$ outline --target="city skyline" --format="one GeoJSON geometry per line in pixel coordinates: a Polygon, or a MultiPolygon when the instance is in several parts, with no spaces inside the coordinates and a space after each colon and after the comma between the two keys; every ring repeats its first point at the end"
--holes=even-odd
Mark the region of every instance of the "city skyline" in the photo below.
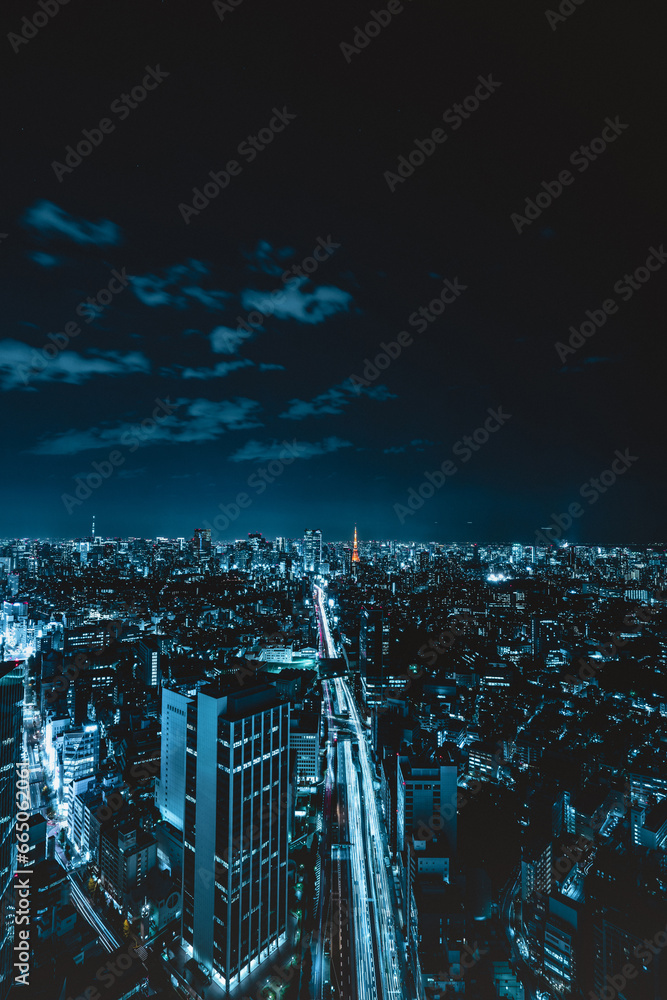
{"type": "Polygon", "coordinates": [[[238,515],[238,532],[297,533],[314,517],[328,537],[339,537],[356,518],[363,535],[468,540],[469,521],[476,538],[526,538],[576,502],[585,510],[570,531],[574,542],[663,538],[666,492],[660,370],[653,353],[664,297],[664,194],[652,123],[662,114],[655,3],[628,28],[622,3],[607,6],[605,52],[598,51],[597,22],[587,7],[562,21],[525,5],[503,12],[485,2],[477,14],[406,2],[366,22],[350,0],[318,16],[301,0],[288,17],[245,0],[234,10],[173,0],[148,0],[140,11],[127,0],[73,13],[68,4],[36,28],[15,0],[7,7],[8,57],[4,72],[16,96],[6,121],[13,152],[4,169],[12,198],[0,224],[6,307],[0,345],[0,395],[12,428],[0,445],[6,476],[0,489],[6,535],[85,535],[93,506],[107,535],[179,535],[184,525],[210,522],[244,493],[252,503],[238,515]],[[409,509],[408,499],[445,466],[445,481],[419,509],[409,509]],[[634,458],[620,476],[608,471],[625,451],[634,458]],[[105,44],[89,49],[103,19],[105,44]],[[604,492],[586,483],[616,476],[604,492]]]}

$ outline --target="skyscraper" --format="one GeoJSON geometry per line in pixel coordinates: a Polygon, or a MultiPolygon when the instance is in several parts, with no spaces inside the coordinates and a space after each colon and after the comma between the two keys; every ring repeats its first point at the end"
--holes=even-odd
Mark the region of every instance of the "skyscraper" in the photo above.
{"type": "Polygon", "coordinates": [[[438,836],[445,839],[450,860],[456,855],[457,845],[457,768],[454,763],[441,765],[433,761],[407,756],[400,756],[398,761],[397,828],[397,850],[401,853],[405,848],[409,837],[413,834],[421,834],[421,828],[435,830],[438,836]],[[433,823],[433,817],[439,817],[437,824],[433,823]]]}
{"type": "Polygon", "coordinates": [[[361,611],[359,642],[359,665],[363,696],[364,700],[369,707],[380,703],[383,696],[383,690],[386,685],[389,661],[390,624],[382,607],[363,607],[361,611]]]}
{"type": "Polygon", "coordinates": [[[194,531],[193,544],[195,551],[204,554],[210,554],[211,550],[211,528],[196,528],[194,531]]]}
{"type": "Polygon", "coordinates": [[[287,922],[289,771],[289,703],[280,702],[273,686],[263,685],[242,690],[210,684],[202,688],[188,709],[187,732],[183,885],[183,945],[199,964],[205,966],[224,989],[232,989],[285,941],[287,922]]]}
{"type": "Polygon", "coordinates": [[[314,572],[317,568],[318,564],[322,561],[322,533],[320,529],[305,529],[304,534],[303,548],[304,558],[304,571],[309,572],[314,572]]]}
{"type": "Polygon", "coordinates": [[[187,732],[187,709],[194,699],[179,691],[163,687],[161,715],[162,722],[160,779],[156,784],[156,802],[163,819],[174,827],[182,834],[184,829],[185,805],[185,783],[187,732]]]}
{"type": "Polygon", "coordinates": [[[24,661],[13,660],[0,664],[0,1000],[6,999],[13,981],[12,968],[13,960],[12,955],[14,936],[13,905],[13,878],[16,865],[16,842],[14,829],[17,809],[17,773],[16,764],[21,761],[23,719],[22,708],[24,693],[24,661]]]}

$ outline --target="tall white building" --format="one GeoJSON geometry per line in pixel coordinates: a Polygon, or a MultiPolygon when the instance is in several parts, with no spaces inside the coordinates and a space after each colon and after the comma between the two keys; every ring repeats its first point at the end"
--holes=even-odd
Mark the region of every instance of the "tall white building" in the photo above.
{"type": "Polygon", "coordinates": [[[161,760],[160,777],[156,784],[156,804],[164,820],[182,833],[184,828],[185,802],[185,785],[187,730],[187,708],[195,699],[187,694],[176,690],[162,688],[162,707],[161,760]]]}

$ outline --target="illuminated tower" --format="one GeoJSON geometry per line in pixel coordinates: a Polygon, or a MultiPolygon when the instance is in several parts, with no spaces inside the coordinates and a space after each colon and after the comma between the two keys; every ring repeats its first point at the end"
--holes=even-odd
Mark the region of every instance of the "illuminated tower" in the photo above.
{"type": "Polygon", "coordinates": [[[357,537],[357,529],[355,524],[353,550],[351,559],[352,563],[359,563],[359,559],[357,537]]]}

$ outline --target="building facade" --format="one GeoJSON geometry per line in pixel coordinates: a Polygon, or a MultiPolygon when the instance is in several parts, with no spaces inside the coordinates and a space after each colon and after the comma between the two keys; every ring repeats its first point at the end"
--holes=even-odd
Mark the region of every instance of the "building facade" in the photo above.
{"type": "Polygon", "coordinates": [[[286,938],[287,910],[289,779],[289,704],[280,701],[271,685],[243,689],[208,684],[199,691],[197,700],[188,707],[183,875],[183,914],[182,937],[186,951],[225,989],[233,989],[259,964],[276,951],[286,938]]]}

